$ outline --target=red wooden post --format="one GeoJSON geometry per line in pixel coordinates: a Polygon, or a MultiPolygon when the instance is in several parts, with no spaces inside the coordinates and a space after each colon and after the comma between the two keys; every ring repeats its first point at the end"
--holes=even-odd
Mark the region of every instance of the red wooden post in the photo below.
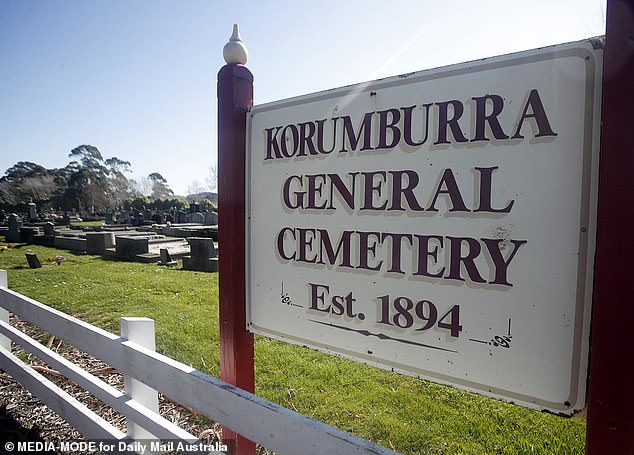
{"type": "MultiPolygon", "coordinates": [[[[224,52],[227,63],[218,73],[218,198],[219,222],[218,230],[220,250],[219,271],[220,368],[221,379],[254,394],[255,389],[254,376],[254,350],[253,335],[246,330],[245,251],[245,150],[246,119],[248,111],[253,104],[253,74],[242,64],[246,63],[246,47],[242,57],[239,46],[243,47],[235,25],[234,33],[224,52]]],[[[227,445],[235,445],[237,455],[255,455],[255,443],[228,429],[223,429],[223,439],[227,445]]]]}
{"type": "Polygon", "coordinates": [[[608,0],[604,61],[602,125],[595,276],[588,405],[586,453],[591,455],[608,454],[634,454],[634,341],[632,337],[634,326],[634,292],[631,287],[634,270],[631,257],[634,251],[634,142],[634,9],[633,0],[608,0]]]}

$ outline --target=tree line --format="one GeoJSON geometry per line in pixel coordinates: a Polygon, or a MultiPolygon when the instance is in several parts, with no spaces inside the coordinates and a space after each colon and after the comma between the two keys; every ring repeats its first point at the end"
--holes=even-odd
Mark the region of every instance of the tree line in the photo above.
{"type": "Polygon", "coordinates": [[[90,145],[80,145],[72,150],[69,155],[70,161],[64,168],[48,169],[38,164],[26,161],[20,161],[6,171],[4,176],[0,177],[0,206],[3,210],[16,211],[24,211],[29,202],[37,203],[38,208],[52,210],[81,210],[94,212],[144,206],[158,209],[181,208],[186,205],[185,199],[175,197],[166,180],[161,174],[155,172],[137,181],[127,178],[125,174],[131,172],[131,163],[116,157],[104,159],[97,147],[90,145]]]}

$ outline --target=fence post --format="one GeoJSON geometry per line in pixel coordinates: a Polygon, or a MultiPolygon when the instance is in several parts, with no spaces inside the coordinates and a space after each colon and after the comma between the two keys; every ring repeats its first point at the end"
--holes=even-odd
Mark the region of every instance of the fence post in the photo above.
{"type": "MultiPolygon", "coordinates": [[[[132,317],[122,317],[120,320],[120,332],[122,337],[148,349],[155,350],[155,338],[154,321],[148,318],[132,317]]],[[[158,392],[145,384],[128,376],[124,376],[124,388],[125,394],[152,411],[159,413],[158,402],[158,392]]],[[[127,425],[128,435],[131,439],[138,440],[157,440],[157,438],[148,431],[127,419],[127,425]]]]}
{"type": "MultiPolygon", "coordinates": [[[[11,352],[11,340],[3,335],[0,335],[0,346],[10,352],[11,352]]],[[[7,271],[5,270],[0,270],[0,287],[8,288],[7,271]]],[[[5,308],[0,307],[0,320],[4,322],[9,323],[9,314],[8,310],[4,309],[5,308]]]]}
{"type": "MultiPolygon", "coordinates": [[[[220,366],[220,378],[225,381],[251,393],[255,392],[254,373],[254,350],[253,335],[246,330],[245,249],[245,143],[247,114],[253,103],[253,75],[244,65],[247,59],[247,51],[239,36],[238,26],[234,25],[233,33],[223,52],[226,63],[219,71],[217,88],[218,104],[218,232],[220,249],[219,272],[220,366]]],[[[223,432],[223,439],[228,446],[235,445],[235,454],[240,455],[255,454],[255,443],[225,428],[223,432]]]]}
{"type": "Polygon", "coordinates": [[[634,348],[631,332],[634,323],[631,284],[633,267],[629,255],[634,249],[634,219],[631,209],[634,190],[634,136],[631,131],[634,119],[634,3],[630,0],[607,0],[606,38],[604,50],[602,123],[595,268],[594,302],[591,335],[591,350],[588,402],[586,454],[590,455],[607,454],[634,454],[634,395],[632,391],[634,348]]]}

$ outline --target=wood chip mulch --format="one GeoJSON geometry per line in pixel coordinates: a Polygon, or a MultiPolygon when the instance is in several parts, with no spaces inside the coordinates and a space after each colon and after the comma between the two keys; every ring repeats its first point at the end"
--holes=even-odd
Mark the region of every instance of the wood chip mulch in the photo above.
{"type": "MultiPolygon", "coordinates": [[[[15,442],[52,442],[56,445],[61,441],[83,441],[81,434],[46,406],[36,397],[6,373],[0,369],[0,455],[11,452],[5,452],[5,442],[10,441],[15,442]]],[[[11,314],[11,325],[44,344],[56,352],[115,388],[123,391],[123,375],[103,362],[67,344],[36,327],[11,314]]],[[[126,420],[124,416],[115,411],[92,395],[13,343],[12,354],[17,356],[104,419],[121,431],[126,433],[126,420]]],[[[161,416],[209,444],[220,441],[221,429],[220,425],[171,400],[163,394],[159,394],[159,411],[161,416]]],[[[258,446],[257,455],[271,455],[270,451],[258,446]]],[[[39,453],[56,453],[51,451],[39,453]]]]}

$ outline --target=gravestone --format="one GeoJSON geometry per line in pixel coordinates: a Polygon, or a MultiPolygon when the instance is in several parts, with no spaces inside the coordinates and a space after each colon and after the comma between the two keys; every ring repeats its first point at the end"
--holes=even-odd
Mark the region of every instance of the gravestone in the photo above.
{"type": "Polygon", "coordinates": [[[199,224],[203,224],[205,220],[205,218],[203,214],[199,212],[195,212],[188,215],[188,222],[191,223],[199,224]]]}
{"type": "Polygon", "coordinates": [[[45,237],[46,236],[54,236],[55,234],[55,227],[54,223],[50,222],[46,222],[43,227],[45,237]]]}
{"type": "Polygon", "coordinates": [[[7,242],[21,242],[20,233],[20,229],[22,226],[22,219],[16,214],[10,214],[8,221],[8,230],[5,238],[7,242]]]}
{"type": "Polygon", "coordinates": [[[38,218],[36,204],[31,202],[31,203],[28,204],[29,220],[32,221],[37,219],[38,218]]]}
{"type": "Polygon", "coordinates": [[[161,248],[160,251],[160,259],[157,264],[161,266],[166,266],[170,267],[177,266],[178,262],[172,259],[167,248],[161,248]]]}
{"type": "Polygon", "coordinates": [[[65,232],[54,237],[54,246],[59,249],[73,250],[78,251],[86,251],[86,245],[87,243],[85,234],[82,232],[75,233],[71,233],[65,232]]]}
{"type": "Polygon", "coordinates": [[[156,213],[154,213],[151,218],[152,222],[158,224],[162,224],[161,222],[161,218],[160,214],[156,213]]]}
{"type": "Polygon", "coordinates": [[[26,258],[29,266],[31,269],[40,268],[42,267],[41,263],[36,253],[25,253],[26,258]]]}
{"type": "Polygon", "coordinates": [[[190,246],[190,256],[183,257],[183,269],[210,272],[218,272],[218,259],[216,250],[212,239],[204,237],[191,237],[186,240],[190,246]]]}
{"type": "Polygon", "coordinates": [[[87,254],[95,254],[99,255],[104,254],[106,249],[111,248],[115,246],[115,237],[114,232],[86,232],[86,250],[87,254]]]}
{"type": "Polygon", "coordinates": [[[20,228],[20,237],[22,243],[35,244],[43,244],[45,240],[45,237],[43,233],[43,229],[39,226],[28,226],[20,228]]]}
{"type": "Polygon", "coordinates": [[[217,225],[218,223],[218,214],[215,212],[211,211],[206,213],[205,212],[205,217],[204,224],[207,225],[217,225]]]}
{"type": "Polygon", "coordinates": [[[188,239],[191,250],[191,256],[194,258],[217,258],[217,252],[214,244],[212,238],[202,237],[192,237],[188,239]]]}
{"type": "Polygon", "coordinates": [[[149,240],[147,236],[142,237],[140,236],[118,236],[116,239],[116,255],[120,258],[124,259],[135,260],[137,255],[148,253],[149,249],[149,240]]]}

